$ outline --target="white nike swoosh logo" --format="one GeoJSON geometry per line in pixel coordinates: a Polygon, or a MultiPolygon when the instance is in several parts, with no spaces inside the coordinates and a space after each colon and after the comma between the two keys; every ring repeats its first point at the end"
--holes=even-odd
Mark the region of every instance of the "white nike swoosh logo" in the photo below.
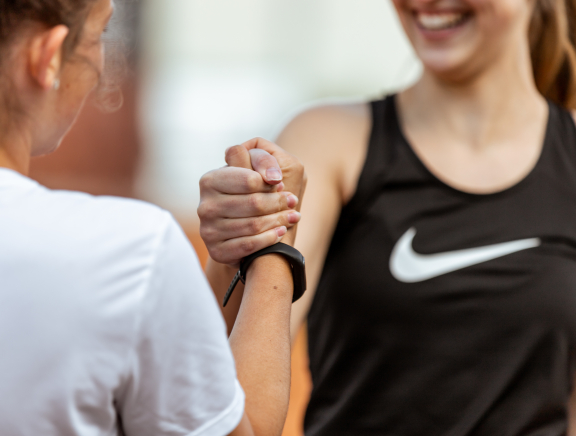
{"type": "Polygon", "coordinates": [[[393,276],[401,282],[410,283],[420,282],[471,266],[541,245],[540,238],[526,239],[480,247],[428,255],[417,254],[411,246],[416,233],[416,228],[411,228],[400,238],[393,250],[390,260],[390,269],[393,276]]]}

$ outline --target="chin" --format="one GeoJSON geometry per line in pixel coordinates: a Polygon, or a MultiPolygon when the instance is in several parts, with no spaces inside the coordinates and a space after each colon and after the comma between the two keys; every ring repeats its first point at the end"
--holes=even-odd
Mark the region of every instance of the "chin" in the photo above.
{"type": "Polygon", "coordinates": [[[419,57],[426,71],[444,81],[455,82],[461,82],[474,77],[478,66],[474,56],[452,51],[444,51],[440,52],[435,52],[419,53],[419,57]]]}

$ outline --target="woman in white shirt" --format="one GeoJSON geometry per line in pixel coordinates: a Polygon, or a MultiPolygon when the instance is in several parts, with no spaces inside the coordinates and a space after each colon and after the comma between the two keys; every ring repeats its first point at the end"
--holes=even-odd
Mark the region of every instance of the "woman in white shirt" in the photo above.
{"type": "MultiPolygon", "coordinates": [[[[53,152],[74,121],[88,94],[97,86],[103,67],[101,38],[114,9],[111,0],[0,0],[0,221],[0,432],[3,436],[54,435],[280,435],[287,408],[290,373],[289,322],[293,287],[290,267],[284,259],[273,254],[257,259],[250,267],[242,310],[228,344],[225,325],[190,244],[172,217],[162,209],[137,201],[49,190],[26,177],[31,156],[53,152]]],[[[288,219],[294,199],[276,188],[267,188],[262,177],[248,169],[230,168],[230,176],[239,181],[236,207],[250,207],[249,193],[266,189],[278,199],[287,222],[266,234],[267,239],[291,244],[295,238],[288,219]]],[[[300,193],[304,169],[294,160],[296,170],[283,180],[286,187],[300,193]]],[[[293,159],[271,144],[260,141],[260,145],[283,159],[293,159]]]]}

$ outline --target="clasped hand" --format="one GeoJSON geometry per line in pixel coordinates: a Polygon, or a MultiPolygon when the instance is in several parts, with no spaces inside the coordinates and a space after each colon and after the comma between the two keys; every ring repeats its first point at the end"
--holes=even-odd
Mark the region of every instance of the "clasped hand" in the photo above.
{"type": "Polygon", "coordinates": [[[255,138],[243,144],[229,148],[225,155],[227,166],[210,172],[204,175],[200,181],[200,203],[198,210],[200,221],[200,234],[206,245],[212,259],[219,263],[237,266],[241,259],[257,251],[281,241],[290,245],[294,243],[296,226],[301,218],[299,209],[306,184],[306,177],[303,166],[297,159],[272,142],[259,138],[255,138]]]}

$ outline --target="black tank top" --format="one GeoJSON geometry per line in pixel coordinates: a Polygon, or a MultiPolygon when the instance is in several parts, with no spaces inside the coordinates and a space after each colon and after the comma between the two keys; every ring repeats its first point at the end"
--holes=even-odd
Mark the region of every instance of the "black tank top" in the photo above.
{"type": "Polygon", "coordinates": [[[306,436],[352,436],[375,435],[413,436],[468,436],[564,435],[567,425],[567,404],[574,370],[576,334],[576,128],[569,113],[550,103],[548,124],[541,156],[532,172],[515,186],[495,194],[475,195],[456,190],[436,178],[416,156],[400,129],[394,97],[372,103],[373,124],[367,157],[354,198],[342,209],[308,319],[310,365],[314,387],[305,419],[306,436]]]}

